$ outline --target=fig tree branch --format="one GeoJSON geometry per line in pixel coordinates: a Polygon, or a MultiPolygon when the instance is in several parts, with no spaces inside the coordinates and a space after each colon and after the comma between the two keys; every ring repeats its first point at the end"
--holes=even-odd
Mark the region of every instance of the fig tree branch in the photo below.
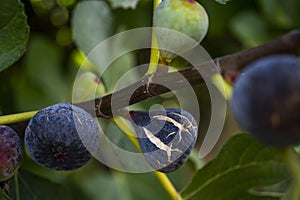
{"type": "MultiPolygon", "coordinates": [[[[88,101],[74,104],[84,109],[93,115],[105,118],[111,118],[113,114],[118,112],[118,110],[150,98],[156,96],[172,91],[178,90],[192,85],[205,84],[204,78],[199,74],[198,70],[202,68],[209,68],[214,64],[224,76],[233,71],[238,71],[244,68],[245,66],[258,58],[273,54],[289,54],[300,55],[300,30],[294,30],[276,39],[259,46],[232,54],[216,58],[210,62],[204,63],[197,67],[192,66],[176,72],[164,73],[158,73],[145,76],[140,80],[133,84],[120,90],[114,92],[105,96],[88,101]]],[[[1,124],[9,124],[22,136],[28,121],[28,111],[25,115],[22,113],[17,113],[23,116],[15,116],[16,114],[12,115],[0,116],[5,121],[15,121],[15,122],[1,124]],[[6,120],[12,118],[14,115],[14,120],[6,120]]]]}
{"type": "Polygon", "coordinates": [[[114,116],[114,113],[117,113],[119,109],[129,106],[147,99],[153,97],[172,91],[178,90],[193,85],[204,84],[205,77],[201,76],[198,70],[202,68],[211,68],[212,62],[219,68],[219,72],[224,75],[233,71],[237,71],[243,69],[246,65],[259,58],[273,54],[291,54],[300,55],[300,30],[294,30],[276,39],[259,46],[232,54],[216,58],[211,62],[206,62],[198,66],[192,66],[176,72],[164,73],[157,73],[145,76],[134,84],[102,97],[92,100],[74,104],[99,117],[110,118],[114,116]]]}

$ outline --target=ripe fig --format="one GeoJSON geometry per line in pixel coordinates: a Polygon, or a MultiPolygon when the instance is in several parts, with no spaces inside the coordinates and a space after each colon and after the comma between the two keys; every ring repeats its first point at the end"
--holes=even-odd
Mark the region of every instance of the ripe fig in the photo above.
{"type": "Polygon", "coordinates": [[[7,180],[13,176],[20,166],[23,158],[23,152],[22,145],[20,139],[18,135],[14,130],[7,126],[2,125],[4,126],[0,126],[0,182],[7,180]]]}
{"type": "Polygon", "coordinates": [[[145,158],[152,168],[158,171],[165,173],[173,172],[181,167],[186,162],[191,151],[195,144],[198,132],[198,126],[193,116],[188,112],[178,109],[168,109],[164,110],[156,110],[148,112],[144,111],[130,111],[130,115],[136,130],[140,146],[145,158]]]}
{"type": "Polygon", "coordinates": [[[99,142],[99,129],[97,124],[89,113],[80,108],[67,103],[59,103],[40,110],[30,121],[25,131],[25,144],[29,153],[34,161],[45,167],[56,170],[74,170],[84,165],[92,158],[91,151],[95,152],[97,150],[99,142]]]}
{"type": "Polygon", "coordinates": [[[289,55],[274,55],[259,59],[248,66],[238,77],[234,85],[232,98],[230,103],[233,115],[236,120],[241,127],[253,135],[254,137],[267,144],[277,146],[284,146],[300,144],[300,63],[297,57],[289,55]]]}

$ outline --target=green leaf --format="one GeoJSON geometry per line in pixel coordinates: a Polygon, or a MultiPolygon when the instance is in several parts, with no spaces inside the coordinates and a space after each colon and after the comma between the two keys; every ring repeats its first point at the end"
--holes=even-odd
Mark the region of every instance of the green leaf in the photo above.
{"type": "Polygon", "coordinates": [[[106,43],[102,43],[101,48],[95,48],[100,44],[112,34],[113,30],[113,16],[109,6],[106,2],[102,1],[85,1],[77,4],[76,8],[74,10],[72,21],[72,25],[73,33],[76,44],[79,49],[83,51],[88,58],[94,65],[95,68],[101,75],[107,65],[103,63],[109,63],[111,60],[111,48],[110,44],[106,43]],[[91,55],[92,49],[94,51],[91,55]]]}
{"type": "Polygon", "coordinates": [[[90,53],[92,49],[96,47],[98,44],[104,40],[111,34],[112,30],[113,19],[112,14],[109,7],[106,2],[102,1],[85,1],[77,4],[77,5],[73,12],[72,25],[74,38],[77,45],[86,55],[90,53]]]}
{"type": "Polygon", "coordinates": [[[72,182],[74,182],[80,186],[83,189],[84,193],[89,194],[90,199],[101,200],[113,200],[117,199],[126,200],[171,200],[167,192],[161,185],[153,173],[125,173],[114,170],[109,171],[104,170],[100,170],[96,168],[89,168],[87,173],[82,173],[78,172],[73,174],[72,178],[72,182]]]}
{"type": "Polygon", "coordinates": [[[72,198],[70,191],[61,185],[52,182],[46,179],[34,174],[28,172],[24,170],[20,170],[17,174],[17,178],[16,178],[10,182],[10,188],[13,199],[28,200],[41,200],[39,199],[48,200],[71,200],[72,198]]]}
{"type": "Polygon", "coordinates": [[[274,197],[256,196],[248,192],[253,188],[255,188],[275,184],[287,178],[289,174],[286,166],[280,158],[280,155],[276,149],[260,144],[255,141],[247,134],[240,134],[232,137],[224,146],[217,157],[197,172],[192,181],[182,192],[183,199],[203,199],[226,200],[238,199],[241,200],[260,200],[279,199],[274,197]]]}
{"type": "Polygon", "coordinates": [[[280,197],[280,198],[284,196],[286,192],[290,187],[291,183],[291,180],[284,180],[280,182],[273,185],[266,186],[254,188],[248,191],[251,193],[258,196],[269,196],[280,197]]]}
{"type": "Polygon", "coordinates": [[[0,200],[10,200],[10,199],[7,195],[3,190],[3,189],[0,188],[0,200]]]}
{"type": "MultiPolygon", "coordinates": [[[[72,20],[72,24],[75,41],[80,50],[82,50],[87,56],[87,58],[95,65],[93,71],[97,71],[104,84],[108,92],[113,90],[121,77],[133,67],[135,58],[133,53],[129,53],[122,55],[126,50],[130,48],[132,41],[126,43],[122,35],[118,35],[113,38],[109,38],[113,31],[113,15],[108,5],[103,1],[87,1],[78,3],[75,9],[72,20]],[[107,38],[111,39],[101,43],[107,38]],[[100,48],[94,48],[100,44],[100,48]]],[[[132,83],[134,79],[136,82],[136,76],[133,72],[126,76],[126,79],[122,84],[124,86],[128,85],[124,83],[132,83]]],[[[139,42],[145,36],[141,36],[134,39],[133,42],[139,42]]],[[[126,29],[121,26],[116,28],[118,33],[126,29]]]]}
{"type": "Polygon", "coordinates": [[[109,0],[113,8],[120,8],[129,9],[127,8],[135,9],[139,1],[140,0],[109,0]]]}
{"type": "Polygon", "coordinates": [[[269,40],[270,38],[268,31],[267,32],[268,25],[258,13],[251,11],[244,11],[237,15],[230,23],[230,28],[233,33],[240,41],[244,46],[248,48],[252,47],[257,46],[269,40]]]}
{"type": "Polygon", "coordinates": [[[26,17],[22,3],[16,0],[2,0],[0,8],[0,67],[0,71],[1,71],[13,64],[16,61],[24,54],[29,36],[29,27],[26,22],[26,17]]]}
{"type": "Polygon", "coordinates": [[[214,0],[217,2],[221,4],[225,4],[229,1],[231,0],[214,0]]]}
{"type": "MultiPolygon", "coordinates": [[[[293,23],[293,19],[290,17],[288,12],[285,12],[284,7],[280,1],[264,0],[266,1],[259,1],[260,4],[263,12],[266,16],[266,18],[270,20],[271,23],[275,23],[278,26],[284,28],[292,28],[293,23]]],[[[295,4],[292,5],[295,6],[295,4]]]]}

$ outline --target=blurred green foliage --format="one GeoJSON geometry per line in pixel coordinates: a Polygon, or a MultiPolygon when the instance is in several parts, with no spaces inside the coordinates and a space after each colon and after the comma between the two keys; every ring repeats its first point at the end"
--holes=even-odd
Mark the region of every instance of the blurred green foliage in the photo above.
{"type": "MultiPolygon", "coordinates": [[[[0,114],[7,114],[40,109],[55,103],[65,101],[72,101],[72,90],[75,78],[84,58],[84,54],[91,50],[97,43],[118,32],[134,28],[151,26],[152,20],[152,0],[138,1],[121,0],[91,1],[94,6],[85,8],[83,3],[88,1],[66,0],[22,0],[30,29],[30,35],[26,53],[14,64],[0,73],[0,114]]],[[[232,0],[223,5],[211,0],[198,0],[207,10],[210,21],[209,32],[202,44],[212,58],[240,51],[240,50],[256,46],[281,35],[289,31],[300,27],[300,0],[246,0],[242,1],[232,0]]],[[[142,199],[146,200],[161,199],[166,200],[170,198],[153,174],[128,174],[109,169],[96,161],[90,162],[87,166],[69,173],[51,171],[38,166],[26,156],[22,168],[60,184],[72,194],[72,199],[96,200],[101,199],[120,199],[125,200],[142,199]]],[[[147,63],[149,58],[149,51],[141,51],[124,55],[114,62],[104,77],[101,77],[100,84],[104,84],[98,94],[113,91],[115,85],[122,75],[135,65],[147,63]]],[[[210,105],[209,96],[204,86],[197,86],[199,101],[201,112],[200,132],[205,132],[210,118],[209,110],[210,105]]],[[[179,170],[169,175],[176,188],[180,190],[190,181],[194,172],[193,163],[189,163],[179,170]]],[[[164,105],[178,105],[171,97],[166,96],[162,98],[147,101],[142,107],[146,104],[158,102],[164,105]]],[[[133,148],[125,142],[121,135],[111,140],[126,148],[133,148]]],[[[142,74],[133,74],[118,87],[123,87],[138,78],[142,74]]],[[[82,67],[83,71],[91,71],[98,74],[92,63],[85,62],[82,67]]],[[[21,172],[19,179],[33,177],[27,172],[21,172]]],[[[118,134],[117,127],[109,123],[108,128],[114,130],[114,134],[118,134]]],[[[37,190],[43,185],[36,184],[37,190]]],[[[122,42],[117,44],[122,48],[122,42]]],[[[204,137],[200,135],[199,140],[204,137]]]]}

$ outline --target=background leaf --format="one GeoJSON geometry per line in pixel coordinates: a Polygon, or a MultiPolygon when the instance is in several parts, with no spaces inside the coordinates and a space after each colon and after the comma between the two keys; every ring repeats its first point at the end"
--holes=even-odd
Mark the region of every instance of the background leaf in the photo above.
{"type": "Polygon", "coordinates": [[[72,21],[72,27],[75,41],[77,45],[86,55],[90,53],[93,48],[94,48],[111,34],[112,30],[113,19],[112,14],[109,7],[106,2],[102,1],[85,1],[77,4],[76,8],[74,10],[72,21]]]}
{"type": "Polygon", "coordinates": [[[26,76],[22,73],[18,73],[14,80],[15,84],[15,90],[16,96],[22,96],[22,98],[18,98],[15,100],[19,109],[22,110],[32,110],[39,109],[46,106],[53,104],[53,102],[60,102],[66,100],[69,96],[72,84],[69,80],[68,74],[66,72],[64,75],[62,68],[62,60],[63,58],[62,49],[46,37],[39,35],[34,35],[31,39],[28,48],[29,50],[24,58],[25,70],[26,76]]]}
{"type": "Polygon", "coordinates": [[[218,156],[211,162],[206,165],[196,173],[192,181],[182,192],[183,197],[186,199],[203,199],[226,200],[238,199],[241,200],[252,199],[250,200],[260,199],[258,200],[276,199],[276,198],[270,197],[254,196],[249,193],[249,190],[256,187],[270,185],[277,183],[288,177],[288,171],[285,165],[281,160],[277,150],[260,144],[255,141],[247,134],[240,134],[232,137],[224,146],[218,156]]]}
{"type": "Polygon", "coordinates": [[[162,200],[171,200],[168,194],[161,185],[156,178],[153,173],[146,173],[142,174],[134,173],[124,173],[114,170],[91,170],[90,173],[83,174],[77,173],[72,177],[73,181],[74,182],[80,185],[84,192],[88,194],[92,200],[112,200],[116,199],[129,200],[155,200],[153,199],[162,200]]]}
{"type": "MultiPolygon", "coordinates": [[[[134,57],[131,53],[121,56],[117,55],[118,59],[114,60],[112,59],[119,50],[129,48],[124,44],[124,40],[117,39],[111,40],[105,43],[105,47],[99,48],[95,48],[99,44],[106,39],[111,35],[113,28],[113,15],[108,5],[102,1],[86,1],[78,4],[74,11],[73,20],[72,18],[74,38],[77,45],[87,56],[90,61],[94,64],[94,70],[97,71],[103,81],[108,92],[113,89],[120,78],[135,64],[134,57]],[[105,65],[108,64],[113,61],[109,67],[105,65]],[[91,51],[96,51],[91,54],[90,55],[91,51]]],[[[135,80],[135,75],[133,74],[129,80],[135,80]]],[[[121,26],[116,30],[122,31],[121,26]]],[[[138,38],[135,39],[139,42],[138,38]]]]}
{"type": "Polygon", "coordinates": [[[26,18],[25,14],[23,10],[23,5],[19,1],[15,0],[2,0],[0,8],[0,67],[0,71],[10,66],[21,57],[24,53],[26,49],[26,45],[29,37],[29,27],[26,22],[26,18]]]}
{"type": "Polygon", "coordinates": [[[265,22],[257,13],[250,11],[246,11],[248,12],[243,12],[239,14],[236,18],[231,21],[230,26],[232,31],[234,35],[242,41],[244,46],[249,48],[252,47],[256,46],[267,41],[268,41],[269,37],[267,30],[267,22],[265,22]]]}
{"type": "Polygon", "coordinates": [[[6,195],[8,194],[4,194],[6,193],[1,189],[0,190],[0,200],[10,200],[10,198],[6,195]]]}
{"type": "Polygon", "coordinates": [[[18,199],[17,196],[18,195],[20,200],[41,200],[39,199],[48,200],[71,200],[72,196],[69,190],[68,190],[64,187],[56,183],[54,183],[46,179],[36,175],[28,172],[24,170],[20,170],[17,175],[17,177],[18,183],[13,179],[10,182],[10,191],[12,195],[12,199],[18,199]],[[19,184],[17,188],[16,185],[16,184],[19,184]],[[19,190],[18,192],[16,188],[20,189],[19,190]]]}

